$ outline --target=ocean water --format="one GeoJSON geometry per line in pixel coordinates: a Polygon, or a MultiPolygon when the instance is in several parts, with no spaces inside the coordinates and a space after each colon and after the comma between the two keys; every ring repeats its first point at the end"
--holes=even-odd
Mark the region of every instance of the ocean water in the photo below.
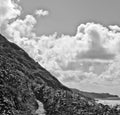
{"type": "Polygon", "coordinates": [[[119,106],[120,104],[120,100],[103,100],[99,99],[98,101],[97,99],[97,103],[101,103],[105,105],[109,105],[114,106],[118,104],[119,106]]]}

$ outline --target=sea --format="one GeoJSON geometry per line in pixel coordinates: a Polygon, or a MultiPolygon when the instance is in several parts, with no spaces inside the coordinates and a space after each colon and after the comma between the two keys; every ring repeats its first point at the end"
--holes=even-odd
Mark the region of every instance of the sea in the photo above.
{"type": "Polygon", "coordinates": [[[115,106],[116,105],[120,105],[120,100],[107,100],[97,99],[97,103],[101,103],[105,105],[115,106]]]}

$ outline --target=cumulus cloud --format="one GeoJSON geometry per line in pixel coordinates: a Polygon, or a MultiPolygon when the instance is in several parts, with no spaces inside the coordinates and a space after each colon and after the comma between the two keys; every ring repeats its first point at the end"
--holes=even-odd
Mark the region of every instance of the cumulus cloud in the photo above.
{"type": "MultiPolygon", "coordinates": [[[[78,30],[76,36],[82,40],[87,42],[87,46],[83,46],[86,47],[88,47],[88,50],[84,52],[85,51],[81,52],[81,51],[77,54],[77,58],[89,59],[96,60],[94,59],[106,60],[110,60],[114,58],[115,54],[112,48],[110,47],[113,45],[111,41],[113,41],[109,38],[110,36],[110,32],[107,28],[102,26],[103,25],[91,23],[86,23],[88,24],[84,25],[83,24],[78,27],[78,30]]],[[[116,43],[117,44],[116,42],[114,45],[114,47],[116,43]]],[[[116,50],[118,50],[117,48],[116,50]]]]}
{"type": "Polygon", "coordinates": [[[88,83],[93,83],[93,82],[97,77],[97,75],[91,72],[87,73],[89,72],[76,71],[73,70],[69,71],[63,71],[59,73],[61,73],[61,77],[60,75],[59,78],[63,83],[68,83],[66,82],[72,83],[70,82],[79,83],[85,83],[90,82],[88,83]]]}
{"type": "MultiPolygon", "coordinates": [[[[109,83],[111,83],[107,76],[104,72],[109,68],[108,64],[114,63],[114,61],[120,50],[119,49],[119,39],[120,33],[117,32],[117,33],[99,24],[89,23],[85,24],[81,24],[78,28],[78,30],[75,36],[63,35],[59,37],[57,37],[57,33],[54,34],[49,36],[45,36],[45,35],[38,37],[34,34],[33,30],[34,26],[36,23],[36,21],[34,17],[30,15],[29,15],[23,20],[19,19],[12,23],[8,25],[7,29],[7,33],[14,38],[13,41],[18,44],[27,51],[29,55],[33,58],[57,77],[64,83],[68,82],[67,81],[71,82],[75,82],[77,81],[82,83],[84,82],[97,83],[99,80],[99,83],[103,83],[103,81],[107,81],[108,79],[109,83]]],[[[116,77],[110,76],[114,79],[116,79],[116,77]]]]}
{"type": "Polygon", "coordinates": [[[120,32],[120,27],[117,25],[110,25],[109,27],[112,31],[116,32],[120,32]]]}
{"type": "Polygon", "coordinates": [[[41,16],[45,16],[49,14],[49,12],[45,10],[41,9],[40,10],[36,10],[35,13],[36,15],[41,16]]]}
{"type": "Polygon", "coordinates": [[[21,9],[14,1],[10,0],[0,0],[0,28],[1,26],[1,25],[7,21],[8,20],[15,18],[21,14],[21,10],[19,9],[21,9]]]}
{"type": "Polygon", "coordinates": [[[34,27],[37,21],[36,20],[32,15],[28,15],[24,18],[26,19],[21,20],[23,19],[18,19],[15,21],[9,24],[7,24],[6,32],[8,36],[9,34],[9,40],[15,43],[24,49],[31,57],[35,59],[35,56],[39,56],[37,54],[36,46],[36,42],[38,42],[34,40],[36,39],[32,39],[36,37],[36,35],[33,30],[34,30],[34,27]]]}
{"type": "Polygon", "coordinates": [[[100,75],[99,77],[104,79],[106,81],[111,81],[113,84],[120,85],[120,55],[119,55],[115,58],[114,63],[110,63],[107,70],[100,75]]]}
{"type": "MultiPolygon", "coordinates": [[[[15,21],[7,25],[6,31],[9,35],[10,36],[14,39],[16,37],[14,37],[16,33],[19,34],[20,37],[18,38],[29,37],[34,36],[36,35],[32,32],[33,30],[33,28],[36,23],[36,19],[31,15],[27,15],[24,20],[18,19],[15,21]]],[[[21,40],[17,38],[18,40],[16,41],[20,42],[21,40]]]]}
{"type": "Polygon", "coordinates": [[[76,36],[72,36],[64,35],[58,38],[54,37],[43,37],[43,42],[40,37],[39,43],[43,44],[44,43],[45,44],[41,46],[45,48],[44,53],[41,53],[42,57],[43,57],[41,61],[39,62],[43,61],[43,65],[49,70],[54,70],[56,65],[57,71],[58,69],[57,73],[54,74],[59,74],[59,79],[62,81],[66,82],[67,80],[73,82],[74,78],[74,81],[78,81],[78,77],[80,79],[79,81],[83,82],[81,81],[91,80],[91,83],[96,82],[98,82],[101,78],[101,82],[105,80],[104,78],[100,76],[103,72],[107,70],[109,64],[114,63],[114,60],[119,53],[119,38],[120,34],[110,30],[107,28],[99,24],[90,23],[84,24],[83,24],[78,27],[79,28],[77,32],[76,36]],[[53,65],[54,66],[49,66],[49,65],[53,65]],[[78,72],[78,71],[82,71],[83,72],[78,72]],[[90,77],[91,75],[91,79],[89,79],[90,77]],[[85,78],[86,80],[82,79],[85,78]]]}

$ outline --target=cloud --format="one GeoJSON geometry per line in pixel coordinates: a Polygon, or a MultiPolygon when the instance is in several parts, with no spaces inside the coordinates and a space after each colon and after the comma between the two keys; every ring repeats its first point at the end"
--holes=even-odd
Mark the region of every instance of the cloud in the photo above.
{"type": "Polygon", "coordinates": [[[49,14],[49,12],[45,10],[41,9],[40,10],[36,10],[35,13],[36,15],[41,16],[45,16],[49,14]]]}
{"type": "Polygon", "coordinates": [[[112,31],[116,32],[120,32],[120,27],[116,25],[110,25],[109,27],[112,31]]]}
{"type": "Polygon", "coordinates": [[[120,85],[120,55],[119,55],[115,58],[114,62],[109,64],[108,69],[99,76],[99,77],[104,79],[105,81],[109,81],[113,83],[113,84],[120,85]]]}
{"type": "Polygon", "coordinates": [[[21,14],[21,8],[15,3],[13,2],[15,1],[9,0],[0,0],[0,28],[1,26],[1,25],[7,21],[8,20],[15,18],[21,14]]]}
{"type": "Polygon", "coordinates": [[[9,24],[7,24],[7,27],[5,31],[9,37],[8,37],[10,41],[14,42],[15,43],[24,49],[31,57],[35,59],[35,56],[38,56],[36,48],[37,41],[34,40],[36,39],[32,39],[36,37],[36,34],[34,32],[34,27],[37,21],[36,20],[32,15],[26,15],[25,19],[21,20],[23,19],[18,19],[9,24]]]}
{"type": "MultiPolygon", "coordinates": [[[[36,20],[32,15],[27,15],[24,20],[18,19],[15,21],[7,25],[6,31],[9,35],[10,36],[14,38],[16,38],[13,36],[17,33],[19,33],[21,39],[23,37],[28,37],[35,36],[33,32],[32,33],[33,29],[33,28],[37,21],[36,20]]],[[[18,39],[17,41],[19,41],[18,39]]]]}
{"type": "MultiPolygon", "coordinates": [[[[47,68],[48,70],[52,71],[53,74],[59,75],[59,79],[64,82],[66,83],[67,81],[72,82],[78,81],[81,82],[88,82],[92,83],[107,84],[108,86],[108,83],[111,84],[110,80],[106,79],[108,77],[104,78],[100,76],[110,67],[107,65],[114,63],[114,61],[117,55],[119,55],[119,47],[120,49],[119,40],[120,34],[110,30],[106,27],[103,26],[99,24],[89,23],[85,24],[83,24],[78,27],[79,28],[76,35],[75,36],[63,35],[60,37],[56,37],[50,36],[52,37],[47,36],[43,36],[42,40],[40,36],[39,41],[39,43],[45,45],[40,45],[44,50],[42,51],[45,51],[41,53],[42,59],[39,63],[43,62],[43,66],[47,68]],[[53,72],[53,70],[57,70],[57,73],[53,72]]],[[[115,78],[113,78],[114,80],[115,82],[115,78]]]]}
{"type": "MultiPolygon", "coordinates": [[[[107,60],[105,61],[110,60],[114,58],[115,54],[113,51],[112,53],[113,49],[111,48],[112,44],[111,41],[109,37],[110,36],[110,32],[107,28],[102,26],[102,25],[91,23],[86,23],[88,24],[84,25],[83,24],[78,27],[78,30],[76,36],[87,43],[87,44],[88,45],[83,47],[88,47],[88,50],[84,52],[83,50],[82,52],[80,51],[77,55],[78,60],[80,58],[81,60],[81,58],[85,59],[89,59],[96,60],[94,59],[107,60]]],[[[114,45],[117,44],[116,42],[114,45]]]]}
{"type": "Polygon", "coordinates": [[[70,82],[79,83],[85,83],[90,82],[88,83],[93,83],[93,82],[97,77],[96,78],[97,75],[91,72],[87,73],[89,72],[76,71],[73,70],[69,71],[64,71],[60,72],[61,74],[61,76],[59,76],[60,81],[64,82],[62,83],[68,83],[66,82],[72,83],[70,82]]]}
{"type": "Polygon", "coordinates": [[[81,24],[78,28],[77,32],[75,36],[63,35],[59,37],[58,38],[57,33],[49,36],[42,35],[44,36],[37,37],[33,31],[36,21],[34,17],[28,14],[24,20],[18,19],[12,23],[8,25],[7,30],[6,30],[13,39],[13,41],[26,50],[31,57],[33,58],[53,74],[57,77],[64,83],[68,82],[67,81],[71,82],[75,82],[77,81],[81,83],[84,82],[97,83],[98,81],[101,83],[108,80],[110,84],[111,83],[109,79],[107,79],[107,74],[106,77],[102,77],[104,73],[107,69],[109,64],[114,63],[114,61],[119,52],[120,45],[119,44],[119,38],[120,34],[113,31],[99,24],[89,23],[85,24],[81,24]]]}

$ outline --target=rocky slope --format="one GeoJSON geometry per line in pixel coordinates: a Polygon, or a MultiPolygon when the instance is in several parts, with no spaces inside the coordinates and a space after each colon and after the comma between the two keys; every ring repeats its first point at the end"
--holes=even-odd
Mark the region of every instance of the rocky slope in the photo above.
{"type": "Polygon", "coordinates": [[[61,84],[58,80],[47,71],[31,58],[29,57],[27,53],[15,44],[10,42],[6,40],[6,38],[1,35],[0,36],[0,115],[38,115],[38,108],[40,108],[38,101],[42,103],[45,111],[43,114],[50,115],[104,115],[119,115],[120,112],[117,107],[111,108],[107,105],[105,106],[101,104],[96,104],[93,100],[82,95],[76,92],[74,92],[70,89],[61,84]]]}

